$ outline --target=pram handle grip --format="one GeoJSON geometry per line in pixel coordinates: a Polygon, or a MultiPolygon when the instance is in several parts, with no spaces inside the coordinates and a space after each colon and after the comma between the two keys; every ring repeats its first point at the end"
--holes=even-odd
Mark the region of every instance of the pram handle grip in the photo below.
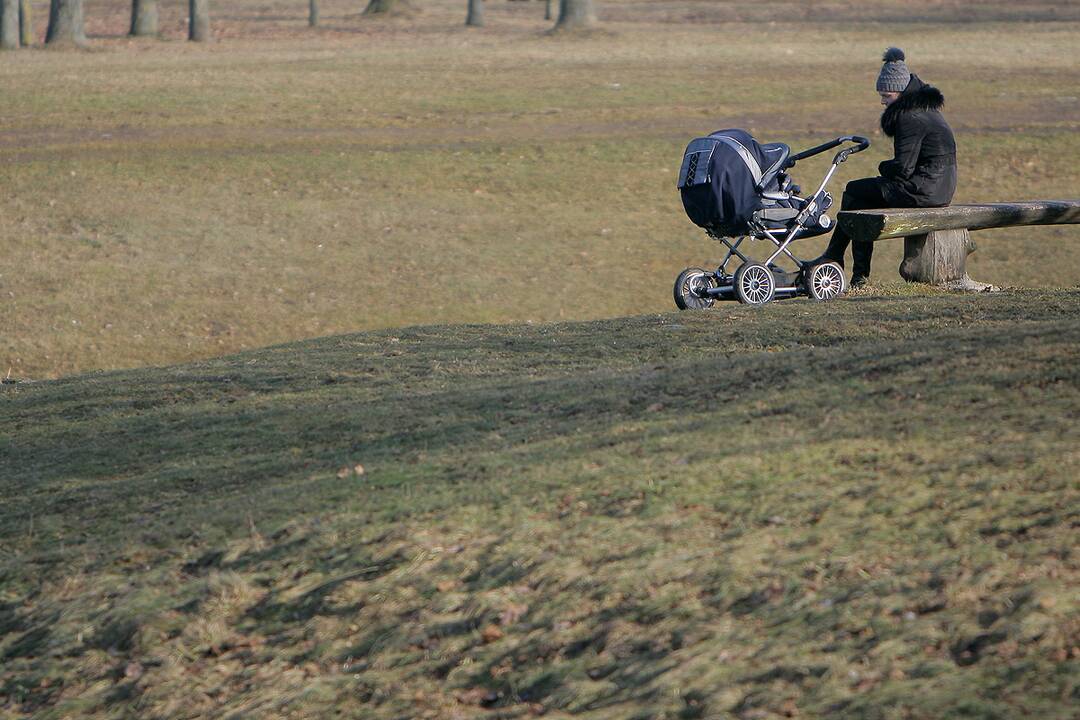
{"type": "Polygon", "coordinates": [[[871,141],[867,138],[862,136],[853,135],[851,136],[846,136],[842,139],[858,144],[857,148],[853,149],[852,154],[868,149],[871,145],[871,141]]]}
{"type": "Polygon", "coordinates": [[[786,167],[790,167],[795,165],[799,161],[830,150],[847,142],[852,142],[858,145],[854,148],[847,149],[838,153],[837,158],[841,163],[850,155],[864,150],[870,147],[870,140],[864,137],[851,135],[837,138],[828,142],[808,149],[789,157],[787,162],[786,167]],[[839,159],[842,153],[844,159],[839,159]]]}
{"type": "Polygon", "coordinates": [[[866,149],[870,146],[870,142],[867,138],[859,136],[849,136],[843,139],[852,142],[857,143],[856,147],[843,149],[834,157],[833,164],[838,165],[846,161],[850,155],[860,152],[866,149]]]}

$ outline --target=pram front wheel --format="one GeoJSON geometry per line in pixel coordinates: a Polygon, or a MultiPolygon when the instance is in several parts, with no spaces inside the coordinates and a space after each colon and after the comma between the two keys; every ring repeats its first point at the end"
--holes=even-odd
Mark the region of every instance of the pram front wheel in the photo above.
{"type": "Polygon", "coordinates": [[[839,296],[847,290],[846,278],[840,265],[834,262],[828,262],[815,266],[806,273],[804,282],[807,293],[811,298],[817,301],[827,301],[839,296]]]}
{"type": "Polygon", "coordinates": [[[677,306],[680,310],[697,309],[704,309],[714,306],[716,296],[708,294],[707,290],[719,287],[715,276],[700,268],[687,268],[677,277],[674,287],[674,299],[677,306]]]}
{"type": "Polygon", "coordinates": [[[752,262],[741,265],[736,271],[733,277],[733,287],[736,298],[742,303],[756,306],[765,304],[772,300],[775,294],[775,279],[768,267],[760,263],[752,262]]]}

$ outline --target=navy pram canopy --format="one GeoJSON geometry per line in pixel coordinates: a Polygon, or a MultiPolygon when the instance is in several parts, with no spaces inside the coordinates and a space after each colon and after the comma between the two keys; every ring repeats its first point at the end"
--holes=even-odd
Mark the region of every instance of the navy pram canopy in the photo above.
{"type": "Polygon", "coordinates": [[[777,180],[790,152],[785,144],[760,145],[747,131],[728,128],[694,140],[686,148],[678,183],[686,213],[695,224],[723,235],[734,236],[747,234],[752,215],[765,205],[760,193],[778,188],[777,180]]]}

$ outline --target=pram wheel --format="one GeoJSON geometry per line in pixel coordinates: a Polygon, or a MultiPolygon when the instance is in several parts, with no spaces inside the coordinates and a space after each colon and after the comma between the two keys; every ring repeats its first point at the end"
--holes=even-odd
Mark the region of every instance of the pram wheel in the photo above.
{"type": "Polygon", "coordinates": [[[733,278],[733,287],[735,295],[740,302],[751,305],[763,305],[773,299],[775,292],[775,282],[772,272],[763,264],[755,262],[742,264],[736,271],[733,278]]]}
{"type": "Polygon", "coordinates": [[[830,300],[844,293],[847,289],[846,279],[842,268],[836,262],[827,262],[815,266],[806,272],[804,282],[807,293],[811,298],[817,301],[825,301],[830,300]]]}
{"type": "Polygon", "coordinates": [[[717,288],[718,284],[714,276],[701,268],[687,268],[677,277],[674,287],[674,299],[677,306],[680,310],[695,309],[705,309],[713,306],[715,302],[715,296],[709,295],[706,291],[711,288],[717,288]]]}

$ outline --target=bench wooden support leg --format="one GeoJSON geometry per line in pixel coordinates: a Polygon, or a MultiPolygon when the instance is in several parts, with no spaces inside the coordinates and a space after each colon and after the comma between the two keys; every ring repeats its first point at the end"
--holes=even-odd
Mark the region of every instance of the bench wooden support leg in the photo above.
{"type": "Polygon", "coordinates": [[[920,282],[957,289],[985,291],[991,287],[974,281],[966,274],[966,257],[977,248],[967,229],[933,231],[923,235],[908,236],[904,238],[904,258],[899,269],[900,275],[909,282],[920,282]]]}

